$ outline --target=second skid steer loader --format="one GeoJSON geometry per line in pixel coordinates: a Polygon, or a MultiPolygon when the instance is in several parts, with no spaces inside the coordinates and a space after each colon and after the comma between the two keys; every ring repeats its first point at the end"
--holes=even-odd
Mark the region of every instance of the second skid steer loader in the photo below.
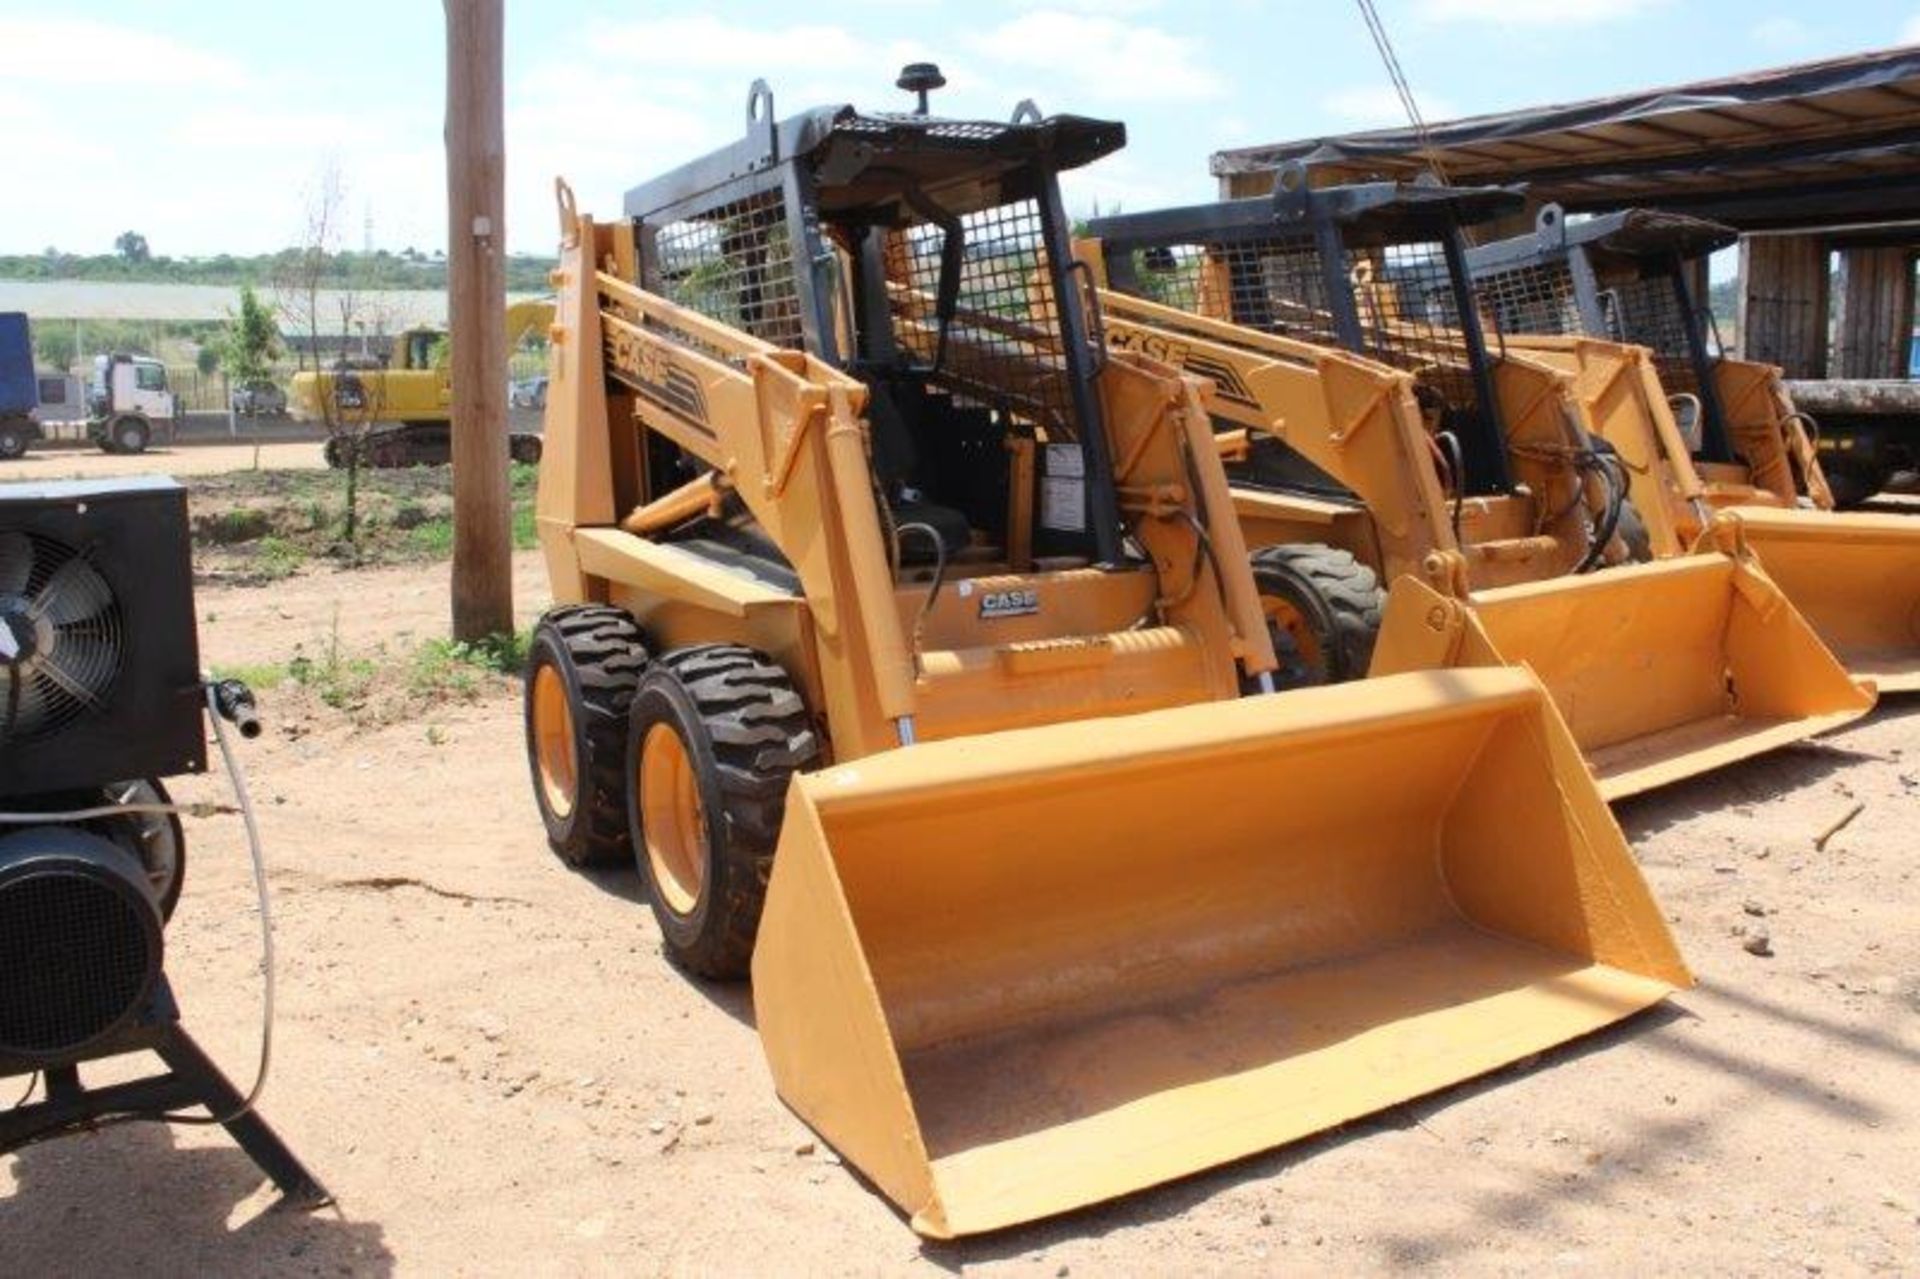
{"type": "Polygon", "coordinates": [[[1804,415],[1796,412],[1777,368],[1729,357],[1710,338],[1710,318],[1694,296],[1685,265],[1737,240],[1733,229],[1679,215],[1636,209],[1568,224],[1557,205],[1539,212],[1535,234],[1477,248],[1467,255],[1483,312],[1495,317],[1511,346],[1570,371],[1620,404],[1621,412],[1596,415],[1596,424],[1625,462],[1636,501],[1646,514],[1656,552],[1665,557],[1692,548],[1726,511],[1771,577],[1854,675],[1872,679],[1883,692],[1920,692],[1920,523],[1899,515],[1836,511],[1804,415]]]}
{"type": "Polygon", "coordinates": [[[780,1095],[930,1236],[979,1232],[1087,1204],[1277,1145],[1499,1066],[1629,1016],[1690,981],[1662,919],[1550,700],[1524,671],[1429,671],[1349,689],[1251,695],[1275,665],[1203,402],[1205,385],[1147,357],[1105,350],[1069,247],[1056,176],[1122,145],[1121,125],[1069,116],[1000,123],[820,108],[782,121],[756,85],[744,140],[630,191],[624,220],[596,224],[566,195],[538,525],[556,599],[531,647],[526,717],[535,796],[553,848],[569,862],[637,859],[670,957],[700,976],[753,975],[755,1018],[780,1095]]]}
{"type": "Polygon", "coordinates": [[[1312,190],[1296,168],[1283,173],[1274,197],[1096,219],[1085,255],[1101,263],[1105,330],[1114,346],[1146,352],[1216,381],[1215,418],[1232,434],[1234,499],[1283,656],[1313,675],[1332,680],[1436,665],[1527,664],[1544,680],[1610,799],[1649,789],[1828,730],[1863,714],[1873,705],[1738,545],[1657,563],[1617,454],[1594,435],[1573,375],[1495,342],[1472,304],[1461,226],[1519,206],[1512,191],[1382,183],[1312,190]]]}

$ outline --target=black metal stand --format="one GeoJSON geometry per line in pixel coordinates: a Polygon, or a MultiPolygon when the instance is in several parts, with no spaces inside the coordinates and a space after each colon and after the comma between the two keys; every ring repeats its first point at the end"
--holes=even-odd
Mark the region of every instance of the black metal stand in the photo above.
{"type": "MultiPolygon", "coordinates": [[[[85,1129],[98,1121],[115,1115],[171,1113],[199,1106],[217,1118],[236,1114],[245,1099],[180,1024],[170,990],[163,977],[149,1012],[128,1033],[74,1061],[37,1067],[15,1060],[0,1060],[0,1077],[40,1069],[45,1084],[46,1100],[0,1113],[0,1152],[85,1129]],[[137,1051],[152,1051],[169,1067],[166,1074],[101,1088],[88,1089],[79,1078],[80,1064],[137,1051]]],[[[309,1211],[328,1205],[333,1198],[259,1115],[251,1111],[223,1121],[222,1126],[281,1191],[288,1205],[309,1211]]]]}

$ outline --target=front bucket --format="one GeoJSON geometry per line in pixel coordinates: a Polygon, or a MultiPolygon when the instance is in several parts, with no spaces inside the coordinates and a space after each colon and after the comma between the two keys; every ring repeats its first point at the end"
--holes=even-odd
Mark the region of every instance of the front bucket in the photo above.
{"type": "Polygon", "coordinates": [[[1620,1020],[1691,980],[1622,838],[1537,682],[1521,671],[1438,672],[910,747],[795,779],[753,966],[757,1021],[781,1097],[933,1237],[978,1233],[1076,1208],[1280,1145],[1482,1073],[1620,1020]]]}
{"type": "Polygon", "coordinates": [[[1851,674],[1874,681],[1881,692],[1920,692],[1920,521],[1900,515],[1739,507],[1723,513],[1720,519],[1737,519],[1739,529],[1764,568],[1851,674]]]}
{"type": "Polygon", "coordinates": [[[1446,666],[1527,665],[1544,683],[1609,800],[1666,785],[1839,727],[1872,709],[1875,691],[1854,681],[1773,582],[1750,564],[1716,552],[1479,592],[1463,606],[1406,577],[1394,582],[1372,668],[1375,674],[1446,666]]]}

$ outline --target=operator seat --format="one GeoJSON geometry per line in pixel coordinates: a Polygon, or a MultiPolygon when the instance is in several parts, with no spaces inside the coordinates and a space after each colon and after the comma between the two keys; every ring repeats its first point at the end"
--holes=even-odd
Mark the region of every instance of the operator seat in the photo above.
{"type": "MultiPolygon", "coordinates": [[[[917,445],[888,385],[877,380],[871,383],[867,417],[872,435],[873,463],[896,527],[918,523],[932,528],[940,539],[945,558],[950,561],[972,543],[969,518],[960,510],[928,500],[917,483],[920,463],[917,445]]],[[[904,564],[921,565],[935,563],[934,549],[924,535],[908,535],[900,538],[900,557],[904,564]]]]}

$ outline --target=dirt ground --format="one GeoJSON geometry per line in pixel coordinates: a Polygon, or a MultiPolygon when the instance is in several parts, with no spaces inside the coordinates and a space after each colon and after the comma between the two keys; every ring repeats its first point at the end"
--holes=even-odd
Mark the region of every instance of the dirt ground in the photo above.
{"type": "MultiPolygon", "coordinates": [[[[1920,700],[1910,699],[1835,737],[1626,804],[1619,811],[1701,983],[1664,1009],[1516,1068],[1319,1138],[1063,1219],[959,1244],[926,1244],[774,1099],[744,988],[696,986],[667,966],[633,872],[569,872],[547,853],[529,793],[515,686],[498,679],[477,700],[362,728],[291,683],[263,697],[270,732],[244,751],[272,860],[280,952],[277,1060],[262,1111],[338,1196],[338,1207],[312,1216],[282,1211],[252,1165],[218,1132],[129,1125],[0,1157],[0,1274],[544,1275],[744,1272],[1072,1274],[1265,1271],[1523,1273],[1912,1274],[1920,1250],[1920,956],[1914,838],[1920,805],[1920,700]],[[1858,803],[1865,807],[1821,852],[1814,837],[1858,803]],[[1742,933],[1768,929],[1773,956],[1748,954],[1742,933]]],[[[207,660],[231,665],[273,662],[334,636],[350,651],[443,625],[444,566],[345,571],[315,567],[270,587],[211,584],[199,598],[207,660]]],[[[170,934],[170,966],[191,1028],[242,1084],[251,1077],[259,993],[249,877],[236,820],[191,822],[189,886],[170,934]]],[[[515,575],[522,614],[537,612],[544,581],[535,555],[520,555],[515,575]]],[[[224,783],[208,777],[178,787],[190,799],[219,799],[224,783]]]]}
{"type": "Polygon", "coordinates": [[[143,455],[109,455],[93,448],[37,446],[23,458],[0,465],[0,481],[40,481],[153,473],[157,471],[180,476],[209,475],[257,468],[271,470],[325,469],[321,442],[274,442],[256,446],[242,443],[206,445],[156,446],[143,455]]]}

